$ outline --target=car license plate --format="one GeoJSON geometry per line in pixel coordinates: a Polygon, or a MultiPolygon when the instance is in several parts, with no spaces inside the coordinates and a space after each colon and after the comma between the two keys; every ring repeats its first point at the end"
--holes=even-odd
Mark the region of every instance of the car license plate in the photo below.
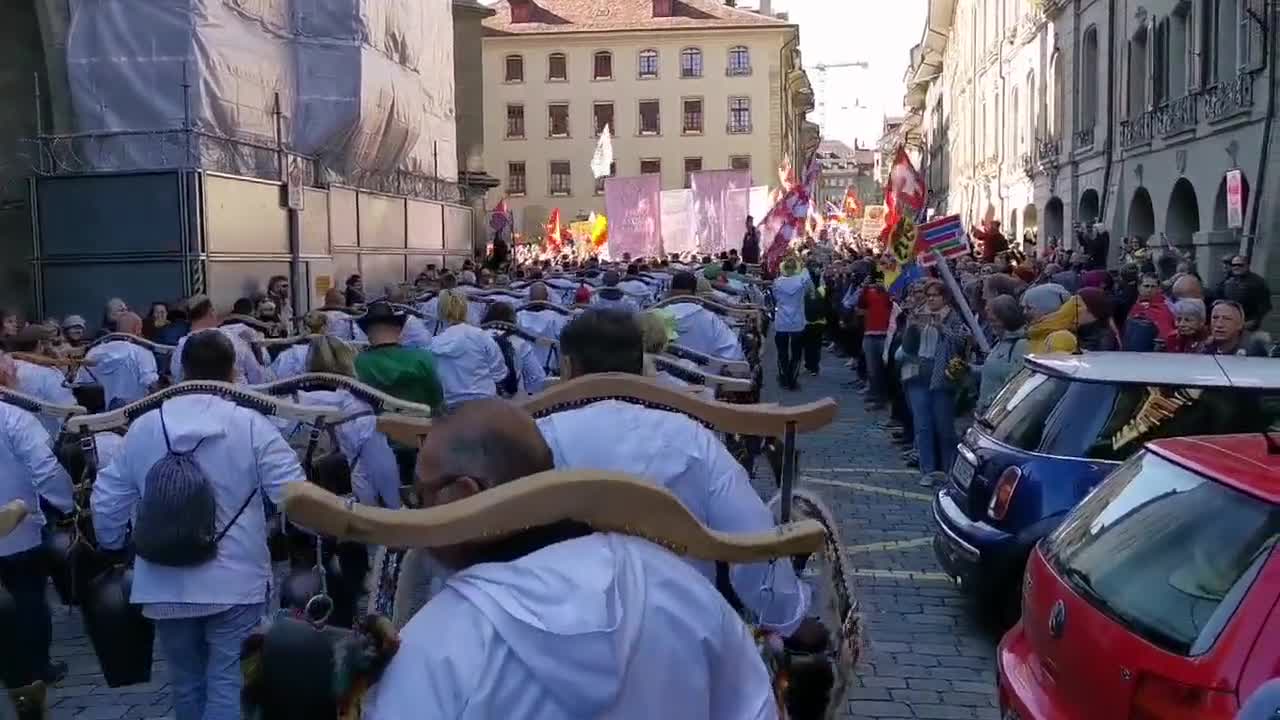
{"type": "Polygon", "coordinates": [[[951,474],[957,487],[967,490],[975,474],[975,467],[962,457],[957,457],[954,462],[951,474]]]}

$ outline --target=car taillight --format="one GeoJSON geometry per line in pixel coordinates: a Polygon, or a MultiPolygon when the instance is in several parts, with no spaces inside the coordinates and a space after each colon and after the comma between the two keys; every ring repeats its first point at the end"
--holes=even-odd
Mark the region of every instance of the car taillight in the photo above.
{"type": "Polygon", "coordinates": [[[1022,473],[1020,468],[1014,466],[1008,468],[1002,472],[998,479],[990,499],[987,511],[989,516],[994,520],[1000,521],[1005,517],[1022,473]]]}
{"type": "Polygon", "coordinates": [[[1229,720],[1235,717],[1239,707],[1234,693],[1214,690],[1187,685],[1154,675],[1146,674],[1139,677],[1130,712],[1130,720],[1229,720]]]}

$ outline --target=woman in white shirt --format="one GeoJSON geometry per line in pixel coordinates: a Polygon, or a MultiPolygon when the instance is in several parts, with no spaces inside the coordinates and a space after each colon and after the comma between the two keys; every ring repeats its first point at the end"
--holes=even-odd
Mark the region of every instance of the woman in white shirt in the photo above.
{"type": "Polygon", "coordinates": [[[437,362],[437,371],[444,393],[445,406],[450,408],[466,401],[480,398],[497,396],[497,383],[505,379],[508,372],[501,350],[491,335],[478,327],[467,324],[468,302],[466,297],[455,290],[445,290],[439,296],[440,317],[446,328],[431,340],[429,348],[437,362]]]}
{"type": "MultiPolygon", "coordinates": [[[[298,376],[307,372],[307,362],[310,351],[310,343],[300,343],[288,347],[277,356],[271,366],[274,375],[277,380],[282,380],[298,376]]],[[[305,316],[304,323],[307,334],[312,335],[325,335],[328,331],[328,317],[324,312],[312,311],[305,316]]]]}
{"type": "Polygon", "coordinates": [[[803,351],[803,341],[806,327],[805,306],[806,295],[812,287],[809,275],[794,256],[782,262],[780,276],[772,282],[775,304],[775,339],[780,386],[789,389],[798,389],[798,370],[803,351]]]}

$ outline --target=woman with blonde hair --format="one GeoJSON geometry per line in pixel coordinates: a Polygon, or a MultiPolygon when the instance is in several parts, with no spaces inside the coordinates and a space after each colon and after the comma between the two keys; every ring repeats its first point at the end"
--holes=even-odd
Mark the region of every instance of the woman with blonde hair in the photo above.
{"type": "Polygon", "coordinates": [[[450,408],[468,400],[498,396],[497,384],[506,378],[508,369],[500,347],[491,335],[480,328],[467,323],[469,307],[467,297],[455,289],[440,292],[438,304],[441,321],[447,327],[431,340],[429,348],[436,360],[437,372],[443,388],[445,406],[450,408]]]}
{"type": "MultiPolygon", "coordinates": [[[[652,359],[652,355],[659,355],[665,352],[668,344],[678,338],[675,317],[669,312],[660,309],[639,313],[636,317],[641,330],[645,355],[644,364],[644,375],[655,379],[664,384],[676,389],[689,390],[693,388],[690,384],[666,372],[657,369],[652,359]]],[[[715,400],[715,388],[697,388],[697,395],[706,399],[715,400]]],[[[699,366],[691,361],[673,358],[672,362],[699,371],[699,366]]]]}
{"type": "MultiPolygon", "coordinates": [[[[291,378],[307,372],[308,359],[312,348],[312,343],[292,345],[281,352],[272,363],[271,368],[276,378],[280,380],[291,378]]],[[[308,335],[316,336],[326,334],[328,327],[328,317],[326,313],[319,311],[311,311],[305,317],[303,323],[308,335]]]]}

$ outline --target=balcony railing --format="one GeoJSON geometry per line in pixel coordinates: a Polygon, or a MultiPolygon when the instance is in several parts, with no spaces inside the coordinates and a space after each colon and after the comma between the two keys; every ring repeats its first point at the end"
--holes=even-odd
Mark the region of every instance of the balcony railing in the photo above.
{"type": "Polygon", "coordinates": [[[1033,177],[1037,171],[1035,153],[1023,153],[1021,157],[1021,161],[1023,173],[1028,177],[1033,177]]]}
{"type": "Polygon", "coordinates": [[[1147,110],[1143,112],[1135,118],[1120,122],[1120,142],[1122,147],[1129,147],[1149,143],[1152,137],[1153,117],[1155,112],[1147,110]]]}
{"type": "Polygon", "coordinates": [[[1056,138],[1042,138],[1038,140],[1036,149],[1037,157],[1037,165],[1040,170],[1044,170],[1057,168],[1059,164],[1059,157],[1061,153],[1061,142],[1056,138]]]}
{"type": "Polygon", "coordinates": [[[1074,148],[1079,149],[1089,148],[1093,146],[1094,142],[1094,127],[1089,127],[1076,131],[1073,135],[1073,144],[1074,148]]]}
{"type": "Polygon", "coordinates": [[[1155,132],[1162,137],[1179,133],[1194,128],[1198,121],[1198,95],[1193,93],[1161,104],[1155,111],[1155,132]]]}
{"type": "Polygon", "coordinates": [[[1245,112],[1252,108],[1254,101],[1253,86],[1257,71],[1250,71],[1230,80],[1220,82],[1202,91],[1205,118],[1212,122],[1245,112]]]}

